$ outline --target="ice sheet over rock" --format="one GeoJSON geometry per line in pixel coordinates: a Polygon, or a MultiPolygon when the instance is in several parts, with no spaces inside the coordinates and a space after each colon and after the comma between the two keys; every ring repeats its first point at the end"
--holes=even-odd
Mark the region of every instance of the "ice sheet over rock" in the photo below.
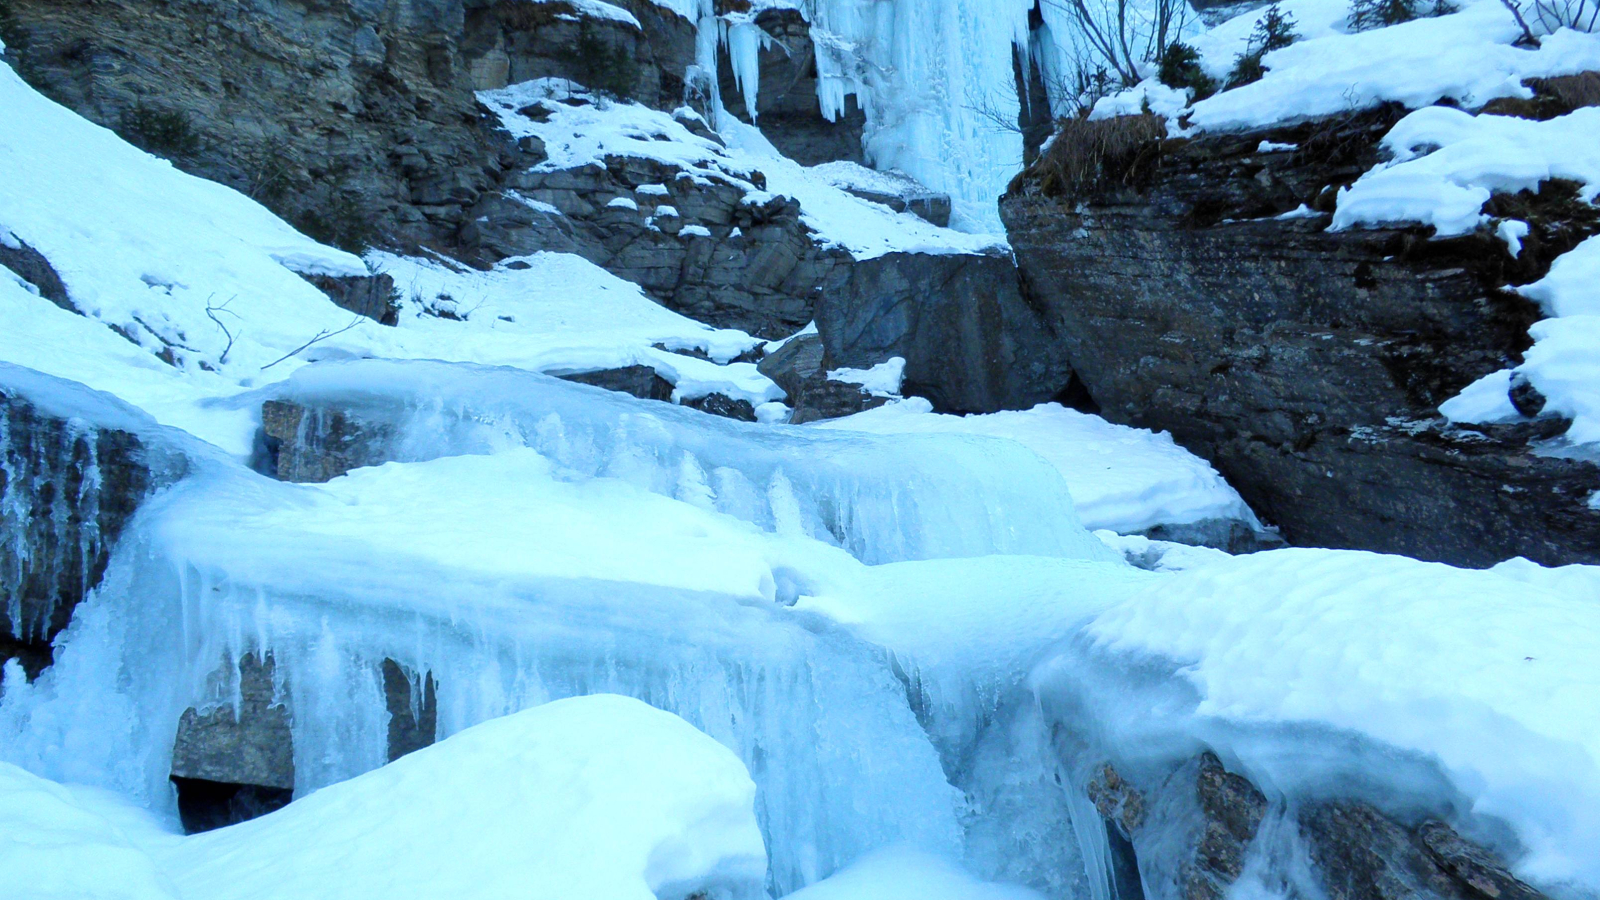
{"type": "Polygon", "coordinates": [[[906,435],[883,437],[741,423],[638,400],[526,372],[434,363],[365,360],[307,367],[273,393],[305,407],[337,409],[351,419],[378,425],[369,461],[411,461],[518,446],[531,446],[577,477],[607,475],[745,520],[780,534],[800,534],[842,547],[865,563],[998,553],[1111,559],[1111,554],[1078,521],[1067,486],[1051,466],[1015,443],[968,435],[906,435]]]}
{"type": "Polygon", "coordinates": [[[439,736],[553,699],[601,692],[622,693],[682,715],[745,759],[759,787],[756,812],[772,849],[770,887],[787,891],[819,878],[873,847],[904,840],[947,855],[961,852],[956,796],[881,653],[822,620],[771,603],[781,593],[851,577],[863,567],[842,551],[801,536],[766,533],[740,520],[605,477],[571,479],[528,448],[378,467],[319,486],[287,485],[230,467],[203,472],[152,503],[122,546],[97,596],[81,606],[52,667],[35,684],[9,689],[0,704],[1,754],[35,772],[115,789],[158,807],[168,803],[172,730],[184,710],[237,704],[238,684],[212,680],[213,671],[246,653],[272,654],[278,700],[290,707],[297,795],[376,769],[387,759],[389,715],[381,675],[385,659],[436,682],[439,736]]]}
{"type": "Polygon", "coordinates": [[[1065,479],[1079,514],[1087,528],[1134,532],[1160,525],[1182,525],[1211,520],[1236,520],[1259,530],[1259,523],[1239,495],[1206,462],[1177,446],[1168,435],[1119,425],[1054,404],[1042,404],[1032,409],[966,416],[933,414],[927,401],[914,398],[815,426],[821,428],[888,434],[937,433],[990,435],[1013,440],[1045,458],[1065,479]]]}

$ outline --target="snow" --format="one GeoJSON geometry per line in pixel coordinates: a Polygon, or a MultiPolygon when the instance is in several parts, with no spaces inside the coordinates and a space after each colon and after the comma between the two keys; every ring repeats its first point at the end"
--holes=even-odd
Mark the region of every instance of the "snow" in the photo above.
{"type": "Polygon", "coordinates": [[[303,797],[278,812],[238,825],[190,837],[143,834],[136,844],[116,822],[66,789],[0,762],[0,866],[10,884],[29,885],[34,898],[94,897],[109,900],[213,900],[280,897],[423,898],[458,895],[467,884],[477,898],[598,896],[645,900],[709,890],[728,898],[762,898],[766,856],[754,811],[755,787],[742,764],[729,750],[676,717],[629,698],[602,694],[553,702],[477,725],[381,768],[303,797]]]}
{"type": "Polygon", "coordinates": [[[620,22],[642,31],[642,27],[636,17],[625,9],[602,0],[521,0],[521,2],[542,3],[556,3],[573,8],[579,16],[599,20],[620,22]]]}
{"type": "Polygon", "coordinates": [[[980,882],[948,861],[906,847],[890,847],[870,854],[839,873],[788,896],[794,900],[1037,900],[1041,896],[1024,888],[980,882]]]}
{"type": "Polygon", "coordinates": [[[1591,444],[1600,441],[1600,353],[1600,315],[1578,315],[1540,321],[1530,326],[1529,333],[1536,343],[1524,355],[1524,363],[1515,370],[1527,378],[1546,398],[1545,411],[1571,418],[1573,423],[1563,437],[1572,444],[1591,444]]]}
{"type": "Polygon", "coordinates": [[[886,361],[865,369],[844,367],[827,371],[827,377],[832,380],[860,385],[862,389],[877,397],[896,397],[900,395],[906,360],[901,357],[893,357],[886,361]]]}
{"type": "MultiPolygon", "coordinates": [[[[1194,105],[1190,124],[1206,130],[1242,129],[1343,113],[1391,100],[1422,108],[1446,97],[1471,108],[1498,97],[1531,96],[1520,80],[1600,69],[1600,36],[1564,30],[1544,38],[1539,49],[1527,50],[1511,46],[1521,32],[1498,0],[1468,0],[1457,13],[1356,33],[1344,33],[1348,6],[1343,0],[1287,0],[1280,7],[1295,17],[1300,40],[1263,58],[1268,73],[1260,81],[1221,92],[1194,105]]],[[[1195,41],[1209,75],[1225,78],[1262,13],[1255,10],[1223,24],[1195,41]]]]}
{"type": "Polygon", "coordinates": [[[178,900],[176,890],[150,856],[134,845],[118,826],[79,802],[69,790],[8,763],[0,762],[0,870],[7,884],[28,886],[30,900],[178,900]]]}
{"type": "Polygon", "coordinates": [[[1164,524],[1187,524],[1214,519],[1233,519],[1256,525],[1255,518],[1241,498],[1209,464],[1176,445],[1170,435],[1122,426],[1051,403],[1026,410],[967,416],[934,414],[926,400],[912,398],[840,419],[819,423],[812,427],[886,434],[923,433],[958,433],[988,435],[1018,442],[1047,461],[1066,481],[1080,518],[1088,528],[1133,532],[1164,524]]]}
{"type": "Polygon", "coordinates": [[[761,898],[766,856],[753,809],[755,786],[735,755],[679,718],[628,698],[599,695],[557,701],[475,726],[364,775],[314,793],[267,817],[186,839],[165,861],[185,898],[284,898],[329,895],[345,898],[432,898],[457,894],[468,884],[475,898],[611,897],[644,900],[711,890],[730,898],[761,898]]]}
{"type": "Polygon", "coordinates": [[[1489,220],[1480,210],[1492,193],[1536,190],[1541,182],[1553,179],[1571,179],[1582,185],[1583,200],[1600,193],[1600,149],[1591,138],[1600,128],[1600,108],[1587,107],[1548,121],[1535,121],[1511,116],[1475,115],[1447,107],[1430,107],[1410,113],[1390,130],[1381,143],[1396,159],[1363,175],[1351,187],[1340,191],[1333,228],[1417,221],[1435,227],[1439,236],[1466,234],[1489,220]]]}
{"type": "MultiPolygon", "coordinates": [[[[1600,236],[1588,238],[1572,250],[1556,258],[1544,278],[1517,289],[1519,293],[1539,303],[1548,315],[1555,317],[1591,315],[1600,315],[1600,236]]],[[[1600,170],[1595,173],[1596,188],[1600,190],[1600,170]]]]}
{"type": "MultiPolygon", "coordinates": [[[[514,139],[532,135],[542,138],[549,157],[533,171],[556,171],[600,163],[613,155],[653,160],[681,168],[687,177],[735,185],[746,192],[746,202],[760,202],[773,195],[791,196],[800,202],[803,219],[823,246],[842,247],[857,259],[868,259],[894,252],[941,253],[988,253],[1005,244],[998,235],[968,234],[932,225],[910,213],[899,213],[857,197],[834,185],[829,178],[783,157],[756,129],[730,117],[717,123],[728,146],[695,135],[670,115],[639,105],[589,95],[582,87],[560,79],[545,78],[478,94],[480,99],[496,114],[502,126],[514,139]],[[534,122],[518,112],[535,103],[550,113],[546,121],[534,122]],[[766,190],[758,190],[753,182],[758,171],[765,177],[766,190]],[[579,106],[556,101],[563,99],[583,100],[579,106]]],[[[672,193],[666,185],[642,185],[635,194],[666,198],[672,193]]]]}
{"type": "Polygon", "coordinates": [[[1236,756],[1257,781],[1294,796],[1366,786],[1383,803],[1438,802],[1441,777],[1474,815],[1495,817],[1511,825],[1529,854],[1513,861],[1522,877],[1600,885],[1600,862],[1591,851],[1600,837],[1600,733],[1591,710],[1600,679],[1592,661],[1600,654],[1600,604],[1594,603],[1593,574],[1562,583],[1557,569],[1517,577],[1361,552],[1294,549],[1255,554],[1209,564],[1159,581],[1139,596],[1100,615],[1085,631],[1089,641],[1042,669],[1037,677],[1047,704],[1081,717],[1084,709],[1065,699],[1088,689],[1075,680],[1091,670],[1121,669],[1124,689],[1086,700],[1108,730],[1101,738],[1135,758],[1180,750],[1197,740],[1236,756]],[[1137,684],[1152,684],[1155,666],[1189,689],[1141,694],[1137,684]],[[1140,721],[1117,715],[1117,705],[1155,703],[1162,712],[1140,721]],[[1353,735],[1388,749],[1373,758],[1342,735],[1353,735]],[[1314,767],[1305,760],[1326,753],[1314,767]]]}

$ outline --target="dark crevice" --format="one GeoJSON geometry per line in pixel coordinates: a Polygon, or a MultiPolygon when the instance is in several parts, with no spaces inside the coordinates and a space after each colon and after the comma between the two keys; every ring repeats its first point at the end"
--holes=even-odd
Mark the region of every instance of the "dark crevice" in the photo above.
{"type": "Polygon", "coordinates": [[[186,834],[195,834],[240,823],[270,813],[287,805],[293,797],[291,789],[221,782],[175,776],[169,777],[177,790],[180,819],[186,834]]]}

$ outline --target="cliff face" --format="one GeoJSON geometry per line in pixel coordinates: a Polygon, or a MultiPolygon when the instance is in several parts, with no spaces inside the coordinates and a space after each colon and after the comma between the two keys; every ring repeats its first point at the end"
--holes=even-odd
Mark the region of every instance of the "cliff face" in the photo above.
{"type": "Polygon", "coordinates": [[[371,243],[417,242],[450,247],[471,207],[503,174],[502,145],[491,129],[478,127],[480,111],[472,92],[542,75],[572,77],[652,105],[681,102],[683,69],[693,59],[693,25],[642,0],[635,23],[575,16],[565,3],[530,4],[505,0],[331,0],[307,4],[275,0],[246,4],[185,0],[154,2],[67,0],[6,0],[0,30],[20,73],[45,94],[185,169],[248,193],[314,237],[352,248],[371,243]]]}
{"type": "Polygon", "coordinates": [[[1099,180],[1063,178],[1042,162],[1016,181],[1001,209],[1028,290],[1050,319],[1079,378],[1108,419],[1171,431],[1182,444],[1213,462],[1265,519],[1280,526],[1290,543],[1368,549],[1477,566],[1520,554],[1547,564],[1600,561],[1600,515],[1587,502],[1600,485],[1600,466],[1539,451],[1541,441],[1561,434],[1567,423],[1549,418],[1471,430],[1448,425],[1436,408],[1468,384],[1519,359],[1538,309],[1502,285],[1527,281],[1600,224],[1568,201],[1568,186],[1548,183],[1539,195],[1496,198],[1534,222],[1534,241],[1517,260],[1487,233],[1436,242],[1417,230],[1325,231],[1335,190],[1378,162],[1376,145],[1396,114],[1383,110],[1332,121],[1248,134],[1150,142],[1106,164],[1099,180]],[[1298,149],[1260,152],[1264,141],[1298,149]]]}

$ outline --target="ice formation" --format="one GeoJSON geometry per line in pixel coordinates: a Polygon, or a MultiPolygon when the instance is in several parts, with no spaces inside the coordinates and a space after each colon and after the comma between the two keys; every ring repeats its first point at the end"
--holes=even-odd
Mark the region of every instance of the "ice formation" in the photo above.
{"type": "Polygon", "coordinates": [[[926,399],[910,398],[872,410],[816,425],[820,428],[861,431],[881,434],[954,433],[989,435],[1015,440],[1050,462],[1066,481],[1079,516],[1087,527],[1133,533],[1161,525],[1182,525],[1211,521],[1237,521],[1260,528],[1248,506],[1209,464],[1178,446],[1170,436],[1122,426],[1054,404],[1042,404],[1032,409],[967,416],[935,414],[926,399]]]}
{"type": "Polygon", "coordinates": [[[1107,551],[1081,527],[1062,476],[1037,455],[1013,443],[968,435],[932,435],[886,439],[799,427],[776,428],[715,419],[517,370],[373,360],[320,365],[302,369],[272,393],[312,408],[331,405],[383,435],[368,459],[414,461],[514,446],[531,446],[568,471],[587,476],[605,475],[739,518],[780,534],[798,534],[840,546],[867,563],[924,558],[1009,553],[1106,558],[1107,551]]]}

